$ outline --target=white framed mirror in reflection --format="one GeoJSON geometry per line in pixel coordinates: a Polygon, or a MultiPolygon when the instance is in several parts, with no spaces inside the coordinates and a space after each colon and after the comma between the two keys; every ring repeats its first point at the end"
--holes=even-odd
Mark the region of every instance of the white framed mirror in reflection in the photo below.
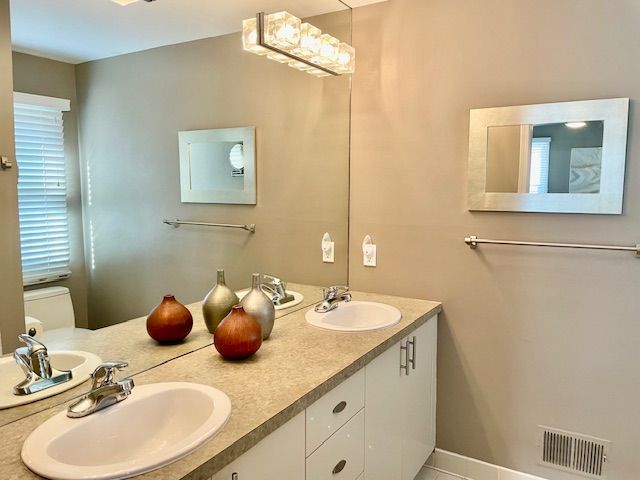
{"type": "Polygon", "coordinates": [[[629,98],[583,101],[470,110],[469,164],[469,210],[484,210],[559,213],[621,214],[622,210],[625,168],[629,98]]]}
{"type": "MultiPolygon", "coordinates": [[[[16,301],[43,323],[45,344],[53,350],[87,350],[104,359],[119,358],[130,362],[125,374],[133,374],[212,343],[212,337],[203,320],[201,302],[217,281],[216,269],[224,269],[227,286],[239,292],[251,286],[252,272],[268,274],[304,298],[293,306],[277,306],[277,317],[321,301],[321,286],[347,283],[350,76],[319,78],[243,50],[241,27],[245,19],[285,10],[344,42],[351,42],[351,9],[338,0],[263,0],[239,3],[220,0],[139,1],[123,6],[113,1],[59,0],[19,0],[11,3],[14,91],[46,98],[69,99],[70,110],[56,113],[37,139],[17,128],[15,137],[22,142],[16,157],[20,172],[18,195],[25,192],[29,173],[51,174],[41,180],[56,191],[55,216],[37,225],[51,249],[38,254],[47,257],[32,286],[16,279],[16,301]],[[230,178],[255,186],[255,193],[242,204],[184,203],[181,194],[178,133],[255,126],[256,137],[231,138],[224,156],[230,178]],[[169,293],[193,312],[193,330],[183,343],[160,346],[146,334],[145,318],[169,293]],[[166,226],[162,219],[177,219],[208,224],[256,224],[255,233],[240,229],[196,225],[166,226]],[[329,232],[336,245],[335,263],[323,263],[320,243],[325,232],[329,232]],[[46,168],[25,168],[35,148],[51,153],[37,157],[46,168]],[[55,308],[33,309],[35,300],[50,304],[49,299],[57,299],[55,308]],[[256,160],[254,172],[248,162],[252,142],[256,160]],[[67,331],[54,333],[51,325],[62,326],[67,331]],[[38,292],[22,297],[25,290],[38,292]]],[[[66,400],[85,391],[87,384],[38,402],[0,411],[0,425],[66,400]]],[[[14,332],[27,328],[18,314],[2,316],[0,326],[5,355],[19,346],[14,332]]],[[[20,227],[24,243],[14,242],[26,252],[26,231],[34,226],[21,201],[20,227]]],[[[1,112],[0,123],[12,122],[11,114],[1,112]]],[[[204,190],[216,190],[215,184],[197,184],[204,190]]],[[[22,115],[15,124],[24,126],[28,116],[22,115]]],[[[25,254],[22,259],[26,275],[29,260],[25,254]]]]}
{"type": "Polygon", "coordinates": [[[186,203],[239,204],[256,204],[256,188],[255,127],[245,127],[179,132],[180,181],[181,189],[181,202],[186,203]]]}

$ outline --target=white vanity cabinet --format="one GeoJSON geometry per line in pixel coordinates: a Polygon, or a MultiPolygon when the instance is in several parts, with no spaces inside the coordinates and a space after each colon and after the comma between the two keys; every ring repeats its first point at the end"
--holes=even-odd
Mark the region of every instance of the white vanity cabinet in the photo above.
{"type": "Polygon", "coordinates": [[[213,476],[213,480],[413,480],[435,447],[436,363],[437,317],[433,316],[423,325],[375,359],[368,365],[316,401],[301,413],[261,441],[247,452],[213,476]]]}
{"type": "Polygon", "coordinates": [[[253,447],[213,476],[210,480],[301,480],[305,478],[305,413],[302,412],[262,440],[253,447]]]}
{"type": "Polygon", "coordinates": [[[429,321],[370,363],[365,369],[366,392],[365,397],[365,480],[413,480],[435,447],[436,366],[437,330],[437,315],[429,321]]]}

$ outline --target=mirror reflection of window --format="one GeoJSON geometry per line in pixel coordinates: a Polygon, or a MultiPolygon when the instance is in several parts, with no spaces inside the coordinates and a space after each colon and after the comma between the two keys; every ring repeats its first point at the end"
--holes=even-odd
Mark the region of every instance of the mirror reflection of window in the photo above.
{"type": "Polygon", "coordinates": [[[486,191],[497,193],[528,193],[532,194],[575,193],[599,193],[600,185],[604,121],[590,121],[536,125],[515,125],[488,127],[486,178],[486,191]]]}
{"type": "Polygon", "coordinates": [[[550,153],[551,137],[539,137],[532,139],[529,184],[528,192],[533,194],[548,193],[550,153]]]}

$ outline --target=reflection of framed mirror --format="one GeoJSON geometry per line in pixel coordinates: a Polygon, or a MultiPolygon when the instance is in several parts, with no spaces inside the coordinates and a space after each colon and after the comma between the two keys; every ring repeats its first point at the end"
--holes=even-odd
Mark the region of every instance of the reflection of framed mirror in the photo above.
{"type": "Polygon", "coordinates": [[[255,127],[245,127],[243,128],[233,128],[179,132],[180,175],[181,187],[181,202],[186,203],[256,204],[255,149],[255,127]]]}
{"type": "Polygon", "coordinates": [[[622,214],[629,98],[620,99],[584,101],[471,110],[470,124],[469,177],[469,210],[574,213],[622,214]]]}

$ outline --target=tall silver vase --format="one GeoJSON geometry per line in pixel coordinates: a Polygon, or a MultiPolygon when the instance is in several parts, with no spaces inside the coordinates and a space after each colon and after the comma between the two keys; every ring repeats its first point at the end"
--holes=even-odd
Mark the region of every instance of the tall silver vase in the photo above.
{"type": "Polygon", "coordinates": [[[208,293],[203,302],[202,309],[205,323],[209,332],[213,333],[219,324],[230,312],[233,306],[239,304],[239,299],[235,292],[226,285],[225,280],[224,270],[220,269],[217,272],[217,283],[212,290],[208,293]]]}
{"type": "Polygon", "coordinates": [[[272,301],[262,290],[260,284],[260,274],[255,272],[252,276],[252,288],[242,300],[241,304],[246,312],[257,320],[262,328],[262,337],[265,341],[269,336],[273,328],[275,319],[275,308],[272,301]]]}

